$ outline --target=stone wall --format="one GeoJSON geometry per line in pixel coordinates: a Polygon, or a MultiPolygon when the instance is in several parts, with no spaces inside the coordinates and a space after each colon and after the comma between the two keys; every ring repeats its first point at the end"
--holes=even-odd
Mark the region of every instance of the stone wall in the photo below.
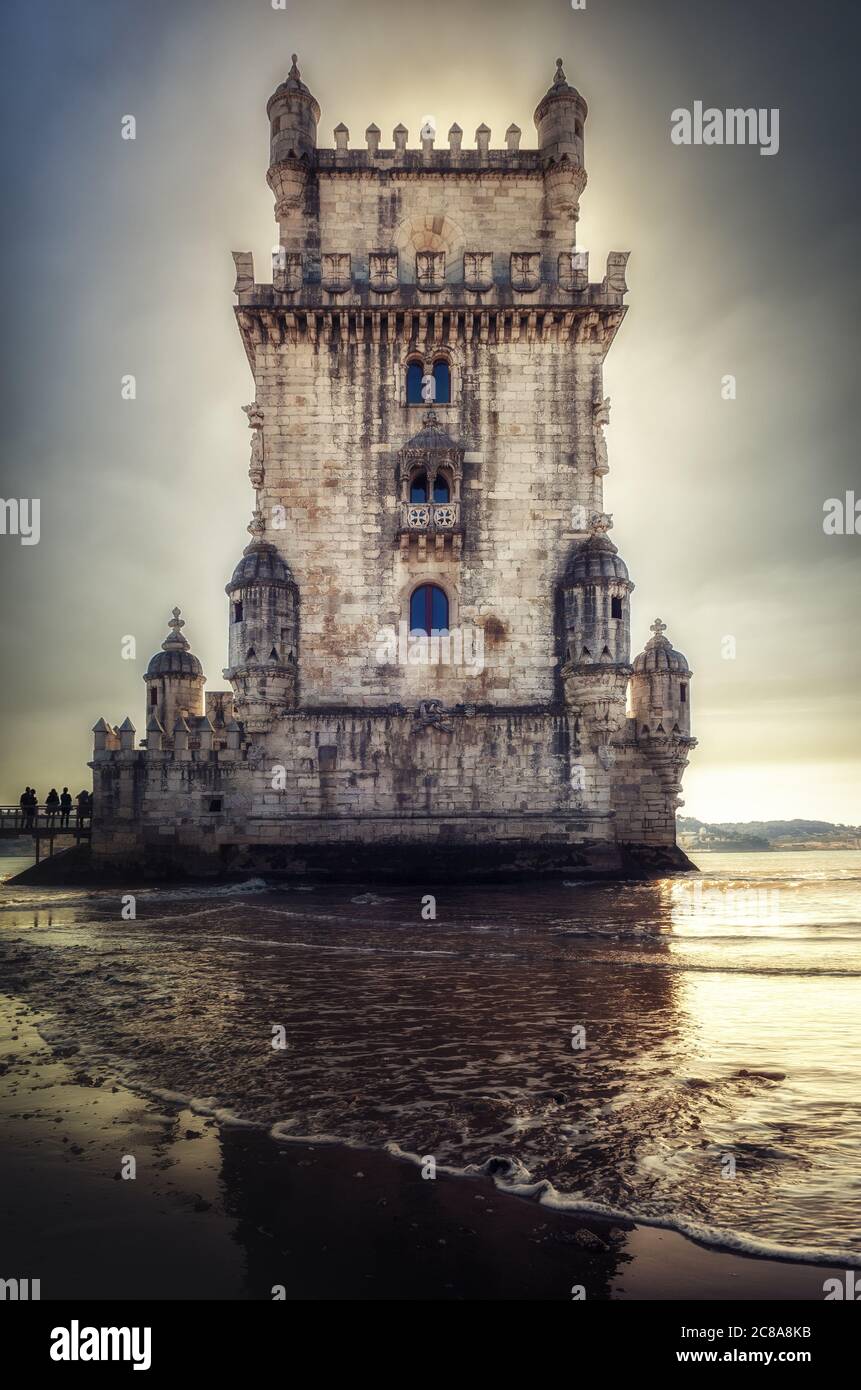
{"type": "Polygon", "coordinates": [[[600,390],[601,354],[596,344],[572,342],[555,324],[545,340],[530,340],[525,331],[513,341],[500,324],[501,341],[465,341],[455,326],[438,344],[450,355],[455,376],[454,403],[436,409],[445,430],[465,447],[461,555],[404,559],[397,542],[400,517],[396,452],[422,427],[423,408],[401,404],[410,339],[404,334],[390,343],[338,341],[329,346],[297,332],[295,341],[259,344],[255,356],[256,398],[264,416],[265,476],[258,500],[264,516],[284,524],[266,535],[278,546],[296,578],[300,595],[300,701],[310,704],[331,702],[369,705],[428,696],[456,702],[529,703],[553,699],[558,650],[553,598],[573,542],[583,531],[582,515],[602,510],[601,476],[596,474],[591,402],[600,390]],[[482,627],[485,670],[418,670],[379,665],[377,632],[409,618],[409,595],[417,583],[440,582],[450,599],[450,626],[482,627]]]}

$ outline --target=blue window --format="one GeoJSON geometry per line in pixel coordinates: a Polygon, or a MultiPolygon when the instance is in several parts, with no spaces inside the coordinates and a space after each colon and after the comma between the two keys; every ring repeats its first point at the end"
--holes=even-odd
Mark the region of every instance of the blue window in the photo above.
{"type": "Polygon", "coordinates": [[[450,403],[451,395],[451,389],[450,368],[448,362],[443,359],[437,359],[433,365],[433,372],[436,388],[436,402],[443,404],[450,403]]]}
{"type": "Polygon", "coordinates": [[[407,368],[407,404],[422,404],[421,385],[424,372],[423,364],[418,361],[410,361],[407,368]]]}
{"type": "Polygon", "coordinates": [[[410,630],[430,636],[434,632],[448,632],[449,620],[449,603],[445,592],[436,585],[427,584],[419,587],[412,595],[410,605],[410,630]]]}
{"type": "Polygon", "coordinates": [[[434,481],[433,496],[434,503],[446,503],[450,501],[450,491],[448,482],[444,475],[438,473],[434,481]]]}
{"type": "Polygon", "coordinates": [[[426,503],[428,500],[428,490],[427,477],[425,473],[419,473],[412,480],[410,488],[410,503],[426,503]]]}

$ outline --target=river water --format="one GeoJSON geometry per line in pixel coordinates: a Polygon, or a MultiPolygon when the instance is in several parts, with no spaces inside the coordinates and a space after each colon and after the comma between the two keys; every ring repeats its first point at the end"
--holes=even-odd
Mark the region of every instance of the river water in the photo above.
{"type": "Polygon", "coordinates": [[[124,909],[120,891],[5,887],[0,893],[0,960],[4,989],[36,1008],[45,1037],[91,1072],[167,1100],[185,1101],[228,1124],[253,1123],[284,1141],[307,1138],[387,1148],[454,1169],[488,1169],[500,1185],[556,1205],[605,1210],[673,1227],[725,1248],[861,1262],[861,852],[705,855],[699,874],[647,883],[381,889],[281,886],[258,880],[226,887],[141,889],[124,909]]]}

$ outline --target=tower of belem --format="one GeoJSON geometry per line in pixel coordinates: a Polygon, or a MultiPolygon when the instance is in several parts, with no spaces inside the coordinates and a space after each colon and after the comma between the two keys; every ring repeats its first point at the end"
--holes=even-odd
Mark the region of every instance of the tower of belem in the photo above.
{"type": "Polygon", "coordinates": [[[520,149],[521,130],[511,124],[500,150],[483,124],[468,149],[456,124],[443,142],[428,122],[412,147],[405,126],[395,126],[389,149],[372,123],[358,149],[343,124],[334,129],[334,148],[318,147],[319,106],[293,59],[289,75],[269,99],[270,183],[278,227],[270,280],[257,281],[251,253],[234,253],[236,319],[255,388],[246,412],[250,433],[250,537],[228,582],[228,689],[209,693],[175,608],[167,638],[146,671],[146,732],[139,744],[133,722],[95,725],[93,854],[98,864],[191,874],[259,872],[415,879],[543,873],[627,875],[688,867],[674,840],[681,779],[690,749],[690,670],[656,621],[644,653],[630,660],[631,581],[614,541],[604,499],[609,408],[603,386],[603,362],[625,315],[627,251],[610,253],[602,278],[590,281],[588,257],[576,244],[588,107],[561,67],[535,110],[537,148],[520,149]]]}

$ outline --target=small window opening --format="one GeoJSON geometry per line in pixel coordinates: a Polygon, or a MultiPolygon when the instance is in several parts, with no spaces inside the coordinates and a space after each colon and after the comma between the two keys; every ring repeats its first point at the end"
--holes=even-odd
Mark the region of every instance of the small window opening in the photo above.
{"type": "Polygon", "coordinates": [[[208,806],[209,812],[222,812],[222,798],[220,797],[209,798],[209,804],[208,806]]]}
{"type": "Polygon", "coordinates": [[[407,404],[422,404],[421,386],[424,373],[423,363],[414,360],[408,363],[406,382],[407,404]]]}
{"type": "Polygon", "coordinates": [[[435,395],[437,404],[446,404],[451,402],[451,376],[449,364],[445,359],[440,358],[433,363],[433,373],[436,389],[435,395]]]}
{"type": "Polygon", "coordinates": [[[158,703],[158,692],[157,687],[153,686],[150,689],[150,705],[155,707],[158,703]]]}
{"type": "Polygon", "coordinates": [[[413,503],[425,503],[428,499],[428,484],[426,474],[420,473],[413,478],[410,490],[410,501],[413,503]]]}
{"type": "Polygon", "coordinates": [[[687,683],[680,683],[680,703],[687,703],[687,683]]]}
{"type": "Polygon", "coordinates": [[[446,503],[450,501],[450,491],[449,484],[444,475],[438,474],[434,480],[433,495],[434,502],[439,503],[446,503]]]}
{"type": "Polygon", "coordinates": [[[233,605],[233,620],[235,624],[243,621],[243,606],[242,601],[235,601],[233,605]]]}
{"type": "Polygon", "coordinates": [[[614,619],[622,619],[622,599],[619,597],[611,597],[611,617],[614,619]]]}

